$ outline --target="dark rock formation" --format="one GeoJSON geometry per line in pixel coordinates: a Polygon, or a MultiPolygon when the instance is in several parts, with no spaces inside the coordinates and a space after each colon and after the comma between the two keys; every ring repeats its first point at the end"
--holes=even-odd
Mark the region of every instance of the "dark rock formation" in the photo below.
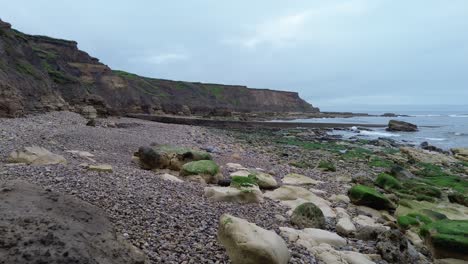
{"type": "Polygon", "coordinates": [[[148,263],[143,253],[117,235],[111,224],[98,208],[70,196],[61,195],[24,182],[12,182],[0,186],[0,263],[48,263],[55,264],[64,263],[141,264],[148,263]]]}
{"type": "Polygon", "coordinates": [[[390,131],[396,131],[413,132],[418,131],[418,127],[415,125],[407,122],[395,120],[390,120],[388,124],[388,128],[385,130],[390,131]]]}
{"type": "Polygon", "coordinates": [[[99,115],[137,113],[151,114],[156,113],[211,115],[229,116],[231,112],[318,112],[318,110],[300,98],[297,93],[291,92],[274,91],[266,89],[251,89],[241,86],[186,82],[148,78],[125,72],[113,70],[77,48],[77,42],[41,36],[28,35],[12,29],[10,24],[0,21],[0,116],[12,117],[28,113],[67,109],[79,112],[80,108],[87,105],[93,106],[99,115]]]}

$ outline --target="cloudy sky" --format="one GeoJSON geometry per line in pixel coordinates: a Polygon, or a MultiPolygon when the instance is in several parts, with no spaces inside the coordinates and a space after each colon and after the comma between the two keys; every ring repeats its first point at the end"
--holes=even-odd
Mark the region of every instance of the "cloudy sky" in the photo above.
{"type": "Polygon", "coordinates": [[[325,110],[358,110],[390,108],[395,105],[428,107],[449,105],[468,106],[468,0],[289,0],[241,0],[231,1],[209,0],[136,0],[132,1],[88,0],[0,0],[0,18],[11,23],[23,32],[76,40],[81,48],[111,67],[151,77],[190,81],[196,81],[246,85],[250,87],[297,91],[304,99],[325,110]]]}

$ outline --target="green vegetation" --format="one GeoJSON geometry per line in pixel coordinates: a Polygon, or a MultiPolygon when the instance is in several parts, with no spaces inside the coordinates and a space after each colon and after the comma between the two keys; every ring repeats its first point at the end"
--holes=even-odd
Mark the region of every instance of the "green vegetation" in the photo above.
{"type": "Polygon", "coordinates": [[[187,87],[185,83],[183,82],[176,82],[175,87],[175,89],[182,90],[183,90],[187,87]]]}
{"type": "Polygon", "coordinates": [[[468,196],[464,194],[456,192],[448,195],[448,197],[449,201],[453,203],[457,203],[468,207],[468,196]]]}
{"type": "Polygon", "coordinates": [[[124,71],[118,70],[113,70],[112,72],[116,75],[117,75],[124,78],[131,79],[136,79],[141,77],[135,74],[129,73],[124,71]]]}
{"type": "Polygon", "coordinates": [[[443,170],[440,166],[435,165],[433,164],[421,163],[417,165],[421,168],[416,174],[422,177],[421,181],[429,185],[440,187],[447,187],[451,188],[456,191],[462,193],[468,193],[468,181],[463,179],[458,176],[449,174],[443,170]]]}
{"type": "Polygon", "coordinates": [[[57,59],[57,54],[53,52],[44,50],[36,46],[33,46],[32,48],[35,53],[41,58],[49,61],[53,61],[57,59]]]}
{"type": "Polygon", "coordinates": [[[300,205],[295,208],[291,216],[291,222],[296,225],[300,228],[325,228],[325,218],[321,209],[314,204],[309,202],[300,205]]]}
{"type": "Polygon", "coordinates": [[[56,69],[45,60],[42,60],[42,65],[46,70],[49,76],[55,82],[61,84],[74,83],[79,82],[78,79],[63,72],[56,69]]]}
{"type": "Polygon", "coordinates": [[[255,175],[248,175],[247,177],[243,176],[233,176],[231,179],[231,186],[234,187],[239,188],[246,187],[250,187],[258,185],[257,183],[257,179],[255,175]]]}
{"type": "Polygon", "coordinates": [[[380,173],[382,174],[379,174],[375,182],[378,186],[386,190],[396,189],[400,189],[402,188],[402,184],[395,178],[392,176],[385,173],[380,173]]]}
{"type": "Polygon", "coordinates": [[[411,226],[421,226],[425,224],[429,224],[433,222],[431,218],[422,214],[416,213],[411,213],[404,216],[402,216],[398,217],[397,221],[399,225],[403,228],[407,229],[411,226]]]}
{"type": "Polygon", "coordinates": [[[328,161],[320,161],[318,165],[318,168],[320,168],[324,170],[325,171],[329,171],[334,172],[336,171],[336,167],[335,166],[332,162],[328,161]]]}
{"type": "Polygon", "coordinates": [[[16,70],[23,74],[29,75],[32,76],[37,79],[40,79],[40,76],[36,68],[28,62],[24,60],[19,60],[16,64],[16,70]]]}
{"type": "Polygon", "coordinates": [[[212,176],[216,175],[219,171],[219,167],[214,161],[210,160],[202,160],[198,161],[195,161],[187,163],[182,167],[182,172],[181,170],[182,175],[212,175],[212,176]]]}
{"type": "Polygon", "coordinates": [[[359,147],[355,147],[357,148],[353,148],[347,151],[343,154],[340,155],[346,160],[346,159],[350,160],[349,159],[353,160],[366,159],[372,154],[372,152],[371,150],[359,147]]]}
{"type": "Polygon", "coordinates": [[[373,156],[375,157],[372,157],[369,163],[369,166],[373,167],[390,168],[395,164],[391,161],[383,159],[379,157],[373,156]]]}
{"type": "Polygon", "coordinates": [[[229,225],[227,224],[233,223],[233,222],[232,218],[228,217],[225,219],[224,218],[223,224],[225,225],[229,225]]]}
{"type": "Polygon", "coordinates": [[[195,160],[211,160],[212,158],[210,154],[208,152],[195,150],[189,148],[176,146],[166,145],[162,145],[154,148],[157,152],[170,154],[173,153],[184,156],[185,158],[195,160]]]}
{"type": "Polygon", "coordinates": [[[205,85],[204,87],[206,88],[208,92],[215,96],[218,100],[224,99],[223,93],[224,91],[224,87],[216,85],[205,85]]]}
{"type": "Polygon", "coordinates": [[[432,245],[436,250],[441,250],[453,252],[457,253],[462,255],[468,253],[468,220],[449,220],[447,219],[434,222],[426,225],[422,227],[420,233],[423,237],[428,238],[432,245]]]}
{"type": "Polygon", "coordinates": [[[359,205],[363,205],[371,207],[377,209],[381,209],[394,208],[394,206],[387,197],[386,197],[381,193],[374,189],[374,188],[362,185],[355,185],[349,190],[348,195],[353,203],[359,205]]]}

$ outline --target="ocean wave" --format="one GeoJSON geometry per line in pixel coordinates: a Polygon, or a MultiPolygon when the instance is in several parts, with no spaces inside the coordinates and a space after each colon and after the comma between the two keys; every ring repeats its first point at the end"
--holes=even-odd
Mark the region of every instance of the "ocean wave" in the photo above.
{"type": "Polygon", "coordinates": [[[463,114],[452,114],[448,116],[451,117],[464,118],[468,117],[468,113],[467,115],[463,114]]]}
{"type": "Polygon", "coordinates": [[[430,141],[444,141],[448,139],[446,138],[439,138],[423,137],[417,137],[418,139],[422,139],[430,141]]]}
{"type": "Polygon", "coordinates": [[[426,114],[424,115],[410,115],[410,117],[440,117],[444,115],[436,114],[426,114]]]}
{"type": "Polygon", "coordinates": [[[391,133],[386,132],[370,131],[360,131],[360,135],[370,136],[385,137],[399,137],[402,135],[391,133]]]}

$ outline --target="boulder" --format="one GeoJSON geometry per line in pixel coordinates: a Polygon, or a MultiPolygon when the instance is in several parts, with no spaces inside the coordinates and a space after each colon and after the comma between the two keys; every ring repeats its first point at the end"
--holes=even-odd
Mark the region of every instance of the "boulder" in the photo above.
{"type": "Polygon", "coordinates": [[[240,171],[247,170],[243,165],[236,163],[227,163],[226,166],[230,171],[240,171]]]}
{"type": "Polygon", "coordinates": [[[355,185],[349,190],[348,195],[353,203],[357,205],[364,205],[372,208],[379,209],[394,209],[395,207],[390,200],[381,193],[374,189],[374,188],[362,185],[355,185]]]}
{"type": "Polygon", "coordinates": [[[411,179],[416,177],[414,174],[402,167],[396,165],[391,168],[390,173],[392,175],[398,179],[411,179]]]}
{"type": "Polygon", "coordinates": [[[257,264],[261,263],[282,264],[287,264],[291,257],[285,242],[279,235],[272,231],[266,230],[258,226],[243,219],[226,214],[223,214],[220,219],[218,233],[218,241],[225,247],[230,259],[233,264],[257,264]]]}
{"type": "Polygon", "coordinates": [[[198,161],[194,161],[187,163],[182,166],[182,170],[180,172],[180,176],[188,177],[189,179],[195,176],[199,176],[207,183],[212,183],[216,184],[222,177],[219,172],[219,167],[214,161],[210,160],[200,160],[198,161]]]}
{"type": "Polygon", "coordinates": [[[299,244],[309,249],[324,243],[334,246],[340,247],[341,246],[345,246],[347,243],[346,239],[343,238],[335,233],[328,231],[320,229],[308,228],[302,229],[304,230],[299,230],[287,227],[280,227],[281,234],[286,237],[291,241],[299,244]]]}
{"type": "Polygon", "coordinates": [[[418,127],[415,125],[407,122],[395,120],[390,120],[388,124],[388,128],[385,130],[390,131],[397,131],[410,132],[414,132],[418,131],[418,127]]]}
{"type": "Polygon", "coordinates": [[[363,254],[357,252],[351,251],[340,251],[336,250],[328,244],[321,244],[321,245],[311,248],[309,251],[313,253],[322,263],[329,264],[375,264],[369,257],[363,254]]]}
{"type": "Polygon", "coordinates": [[[151,170],[154,169],[169,169],[178,171],[181,170],[183,165],[187,163],[192,161],[207,160],[211,160],[211,155],[205,151],[201,151],[193,150],[189,148],[172,146],[164,145],[157,145],[159,146],[145,147],[140,147],[134,155],[139,159],[139,163],[142,168],[151,170]]]}
{"type": "Polygon", "coordinates": [[[204,191],[204,195],[208,198],[217,201],[230,202],[234,202],[242,204],[253,203],[259,203],[263,201],[263,195],[258,186],[252,186],[248,187],[237,188],[231,187],[205,187],[204,191]]]}
{"type": "Polygon", "coordinates": [[[325,218],[321,210],[313,203],[308,202],[302,204],[295,208],[292,214],[291,218],[291,222],[297,226],[302,229],[305,228],[314,228],[325,229],[325,218]]]}
{"type": "Polygon", "coordinates": [[[390,229],[390,228],[379,223],[376,223],[375,220],[367,216],[361,215],[356,216],[358,217],[353,218],[353,220],[357,226],[356,235],[357,238],[363,240],[374,240],[382,233],[390,229]]]}
{"type": "Polygon", "coordinates": [[[314,185],[318,184],[323,183],[322,181],[318,181],[306,176],[299,174],[292,173],[285,176],[282,181],[283,181],[283,184],[292,185],[314,185]]]}
{"type": "Polygon", "coordinates": [[[81,115],[85,118],[89,120],[93,120],[97,118],[97,109],[96,111],[95,107],[88,105],[81,107],[80,112],[81,115]]]}
{"type": "Polygon", "coordinates": [[[5,263],[91,263],[114,264],[140,264],[149,263],[143,253],[118,235],[112,224],[107,218],[101,209],[73,197],[45,190],[35,185],[23,182],[10,182],[0,186],[0,228],[2,232],[0,236],[0,244],[2,248],[0,252],[0,262],[5,263]]]}
{"type": "Polygon", "coordinates": [[[42,147],[33,146],[31,147],[26,147],[21,150],[12,152],[8,158],[8,162],[13,163],[25,163],[31,165],[45,165],[66,164],[67,162],[63,156],[55,154],[42,147]]]}
{"type": "Polygon", "coordinates": [[[468,260],[468,220],[451,220],[448,219],[444,220],[436,221],[421,228],[421,234],[430,248],[435,258],[450,258],[468,260]]]}

